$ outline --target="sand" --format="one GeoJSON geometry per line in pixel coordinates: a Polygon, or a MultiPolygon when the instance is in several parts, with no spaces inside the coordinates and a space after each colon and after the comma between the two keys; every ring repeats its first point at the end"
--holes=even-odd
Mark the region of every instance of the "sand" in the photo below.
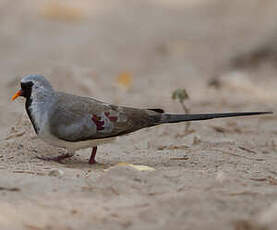
{"type": "Polygon", "coordinates": [[[49,230],[122,229],[226,229],[247,230],[277,229],[276,217],[277,191],[277,130],[276,126],[277,82],[274,54],[257,59],[248,58],[256,51],[265,47],[273,51],[276,47],[274,37],[277,31],[274,21],[277,4],[273,1],[233,1],[229,3],[222,1],[171,1],[167,0],[135,1],[114,0],[107,4],[99,0],[78,2],[72,1],[19,1],[13,2],[1,0],[0,5],[1,16],[0,39],[0,65],[1,69],[0,86],[0,229],[49,230]],[[143,108],[161,108],[170,113],[183,113],[182,106],[171,98],[173,91],[179,88],[185,88],[190,98],[184,102],[192,113],[239,111],[275,111],[275,115],[246,118],[235,118],[214,120],[191,123],[188,133],[185,124],[172,124],[141,130],[133,134],[119,138],[113,143],[99,146],[96,159],[99,163],[92,166],[87,164],[91,149],[81,150],[73,157],[60,163],[40,160],[36,156],[55,156],[66,151],[49,146],[37,138],[25,111],[23,98],[11,103],[10,98],[19,87],[20,77],[31,73],[40,73],[47,77],[56,89],[85,96],[91,96],[110,103],[143,108]],[[243,67],[233,66],[233,60],[240,60],[247,54],[243,67]]]}

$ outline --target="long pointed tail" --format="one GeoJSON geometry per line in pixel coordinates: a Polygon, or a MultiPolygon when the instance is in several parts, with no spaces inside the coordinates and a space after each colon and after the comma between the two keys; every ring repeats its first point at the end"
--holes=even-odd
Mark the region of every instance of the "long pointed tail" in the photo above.
{"type": "Polygon", "coordinates": [[[160,124],[165,123],[175,123],[187,121],[194,121],[211,119],[218,118],[232,117],[241,116],[261,115],[264,114],[271,114],[274,112],[240,112],[236,113],[221,113],[201,114],[162,114],[159,122],[160,124]]]}

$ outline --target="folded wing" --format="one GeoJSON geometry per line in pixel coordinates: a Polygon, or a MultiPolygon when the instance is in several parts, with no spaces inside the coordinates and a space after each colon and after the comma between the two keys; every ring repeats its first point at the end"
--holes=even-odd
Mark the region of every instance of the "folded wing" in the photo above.
{"type": "Polygon", "coordinates": [[[94,99],[93,98],[83,97],[61,93],[57,93],[57,101],[55,105],[55,109],[52,113],[50,122],[52,127],[50,131],[53,135],[63,140],[72,142],[83,141],[93,139],[99,139],[112,137],[129,133],[145,127],[154,126],[160,118],[160,113],[155,111],[116,106],[110,105],[94,99]]]}

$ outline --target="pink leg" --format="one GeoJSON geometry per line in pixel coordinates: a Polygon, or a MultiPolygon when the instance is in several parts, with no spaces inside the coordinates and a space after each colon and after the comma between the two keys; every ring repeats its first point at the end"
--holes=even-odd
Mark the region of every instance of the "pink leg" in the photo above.
{"type": "Polygon", "coordinates": [[[94,147],[93,147],[89,162],[89,164],[95,164],[96,163],[95,158],[97,150],[97,146],[96,146],[94,147]]]}

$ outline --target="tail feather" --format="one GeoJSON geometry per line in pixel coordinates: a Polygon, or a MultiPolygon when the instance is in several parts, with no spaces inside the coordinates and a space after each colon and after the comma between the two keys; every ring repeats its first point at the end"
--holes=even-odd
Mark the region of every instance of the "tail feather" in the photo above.
{"type": "Polygon", "coordinates": [[[258,115],[267,114],[271,114],[274,112],[239,112],[237,113],[221,113],[201,114],[162,114],[160,119],[159,124],[166,123],[175,123],[188,121],[192,121],[205,120],[217,118],[224,118],[228,117],[245,116],[258,115]]]}

